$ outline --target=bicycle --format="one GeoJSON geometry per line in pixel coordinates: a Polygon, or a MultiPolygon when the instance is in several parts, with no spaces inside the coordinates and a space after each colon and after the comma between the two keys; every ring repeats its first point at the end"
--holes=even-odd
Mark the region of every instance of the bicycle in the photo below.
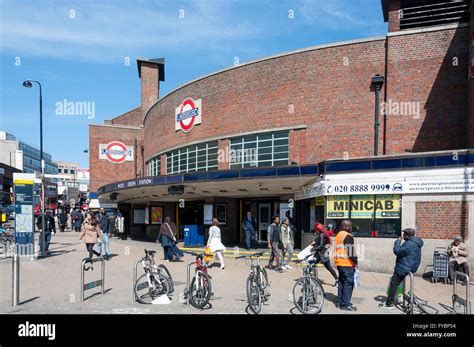
{"type": "Polygon", "coordinates": [[[187,287],[184,291],[184,299],[188,302],[194,307],[200,309],[204,308],[209,302],[212,294],[211,276],[209,276],[207,269],[207,265],[203,261],[204,256],[212,256],[211,254],[201,253],[197,253],[189,251],[183,251],[196,257],[195,262],[188,264],[188,270],[187,287]],[[193,278],[189,284],[189,268],[193,265],[195,265],[195,273],[193,278]]]}
{"type": "Polygon", "coordinates": [[[166,267],[161,264],[157,266],[155,263],[154,258],[155,250],[145,249],[145,255],[141,260],[143,267],[145,273],[136,280],[134,288],[136,299],[143,304],[150,304],[160,296],[171,294],[174,290],[173,280],[170,273],[166,267]]]}
{"type": "Polygon", "coordinates": [[[0,236],[1,234],[0,243],[0,249],[2,250],[2,254],[6,257],[13,254],[15,246],[15,237],[14,233],[10,232],[13,230],[10,228],[6,229],[0,228],[0,236]]]}
{"type": "MultiPolygon", "coordinates": [[[[321,312],[324,304],[324,297],[325,293],[321,282],[315,275],[315,269],[318,262],[315,260],[310,260],[303,266],[303,276],[297,280],[293,288],[293,301],[296,308],[303,314],[317,314],[321,312]]],[[[311,255],[302,260],[306,261],[311,255]]],[[[301,262],[300,260],[295,263],[301,262]]]]}
{"type": "Polygon", "coordinates": [[[251,262],[250,267],[250,273],[247,279],[246,286],[246,290],[249,307],[253,313],[258,314],[261,312],[262,306],[265,302],[267,302],[270,295],[268,290],[269,286],[268,277],[266,270],[260,266],[260,257],[266,252],[260,252],[249,255],[245,255],[236,257],[236,259],[245,258],[250,258],[251,262]],[[253,259],[256,258],[256,261],[253,259]]]}

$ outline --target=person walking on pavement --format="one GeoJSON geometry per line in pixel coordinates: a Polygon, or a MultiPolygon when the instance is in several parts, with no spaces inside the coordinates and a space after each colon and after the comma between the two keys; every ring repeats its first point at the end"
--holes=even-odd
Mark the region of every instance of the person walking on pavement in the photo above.
{"type": "Polygon", "coordinates": [[[221,231],[219,227],[219,222],[217,218],[213,218],[212,225],[209,230],[209,235],[207,245],[210,248],[211,252],[217,254],[220,264],[220,269],[225,269],[224,258],[224,252],[226,248],[221,241],[221,231]]]}
{"type": "Polygon", "coordinates": [[[96,217],[91,213],[87,213],[84,223],[82,224],[81,231],[79,238],[80,240],[84,239],[84,244],[85,242],[87,250],[89,253],[89,259],[92,259],[93,255],[99,256],[101,255],[100,250],[95,252],[94,247],[98,242],[98,238],[103,241],[103,234],[98,221],[96,217]]]}
{"type": "Polygon", "coordinates": [[[357,311],[357,309],[351,302],[352,295],[354,284],[354,279],[355,269],[357,265],[357,258],[354,245],[354,239],[351,233],[352,229],[352,222],[349,220],[343,220],[341,224],[341,228],[336,237],[335,263],[337,267],[339,275],[338,278],[338,297],[336,303],[336,307],[338,307],[342,310],[349,311],[357,311]]]}
{"type": "Polygon", "coordinates": [[[378,305],[379,307],[393,310],[394,306],[393,304],[398,286],[402,283],[405,278],[410,272],[415,273],[418,269],[421,262],[421,249],[424,243],[422,239],[415,237],[415,229],[411,228],[403,229],[403,238],[405,242],[401,244],[402,237],[400,237],[394,241],[393,251],[396,256],[396,263],[393,275],[390,282],[389,293],[385,302],[378,305]]]}
{"type": "Polygon", "coordinates": [[[290,265],[293,253],[294,247],[294,240],[292,226],[290,225],[290,221],[288,217],[285,217],[281,226],[280,231],[281,229],[282,250],[282,270],[291,270],[292,268],[290,265]],[[286,253],[289,256],[285,262],[285,257],[286,253]]]}
{"type": "Polygon", "coordinates": [[[118,210],[115,222],[116,224],[116,229],[118,234],[117,236],[121,239],[123,240],[126,239],[124,225],[124,218],[121,212],[119,211],[118,210]]]}
{"type": "MultiPolygon", "coordinates": [[[[464,273],[469,277],[469,268],[467,260],[468,255],[468,251],[465,244],[464,244],[461,236],[456,236],[454,240],[448,247],[448,255],[450,256],[449,263],[449,273],[451,282],[454,284],[455,274],[458,269],[464,273]]],[[[462,283],[465,284],[465,279],[463,276],[462,283]]]]}
{"type": "Polygon", "coordinates": [[[58,214],[58,224],[61,232],[64,232],[66,227],[67,221],[68,218],[65,210],[63,209],[61,209],[58,214]]]}
{"type": "Polygon", "coordinates": [[[330,260],[329,253],[331,246],[331,241],[326,228],[323,224],[317,222],[314,226],[314,230],[316,235],[315,239],[311,245],[313,246],[312,250],[318,263],[321,262],[330,273],[336,281],[333,287],[337,286],[338,277],[334,269],[332,268],[330,260]]]}
{"type": "Polygon", "coordinates": [[[280,220],[278,216],[275,216],[272,218],[273,222],[268,228],[267,235],[268,242],[268,246],[271,250],[271,254],[267,268],[272,269],[273,267],[273,261],[276,260],[276,266],[274,269],[279,272],[283,272],[281,265],[281,256],[280,252],[281,242],[280,220]]]}
{"type": "Polygon", "coordinates": [[[256,233],[257,225],[255,217],[253,217],[251,212],[249,210],[246,217],[243,219],[242,227],[245,233],[246,239],[245,238],[246,248],[248,250],[250,250],[252,245],[252,240],[255,240],[256,236],[256,233]]]}
{"type": "Polygon", "coordinates": [[[109,239],[110,223],[107,215],[104,209],[105,208],[99,208],[99,213],[97,217],[99,224],[100,227],[102,231],[103,237],[98,243],[98,252],[101,253],[101,248],[102,242],[104,245],[104,259],[109,260],[110,256],[109,247],[109,239]]]}
{"type": "Polygon", "coordinates": [[[81,230],[81,227],[84,220],[83,217],[82,213],[75,208],[74,208],[71,214],[72,222],[72,226],[75,231],[78,232],[81,230]]]}
{"type": "Polygon", "coordinates": [[[164,223],[162,223],[158,237],[157,241],[161,243],[163,247],[165,260],[170,261],[174,261],[174,257],[178,261],[185,255],[176,245],[177,240],[176,239],[177,232],[176,225],[172,221],[171,217],[167,216],[164,223]]]}
{"type": "MultiPolygon", "coordinates": [[[[45,252],[45,256],[51,255],[49,248],[52,235],[54,235],[55,231],[55,221],[52,215],[52,211],[48,209],[45,212],[45,242],[44,246],[45,252]]],[[[42,254],[43,248],[42,222],[42,217],[41,212],[38,216],[37,222],[37,226],[40,231],[39,240],[40,254],[42,254]]]]}

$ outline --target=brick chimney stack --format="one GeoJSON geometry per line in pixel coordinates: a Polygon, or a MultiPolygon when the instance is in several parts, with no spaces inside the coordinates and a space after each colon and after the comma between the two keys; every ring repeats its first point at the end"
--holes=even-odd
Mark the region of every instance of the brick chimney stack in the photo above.
{"type": "Polygon", "coordinates": [[[164,80],[164,58],[159,58],[155,59],[137,59],[137,64],[139,76],[141,80],[141,107],[143,116],[153,104],[158,100],[159,96],[159,82],[164,80]]]}

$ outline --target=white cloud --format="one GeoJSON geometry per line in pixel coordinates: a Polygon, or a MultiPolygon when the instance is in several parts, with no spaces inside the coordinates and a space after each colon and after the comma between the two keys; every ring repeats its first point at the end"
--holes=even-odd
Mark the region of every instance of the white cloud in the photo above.
{"type": "MultiPolygon", "coordinates": [[[[220,1],[186,1],[184,6],[175,5],[170,1],[161,1],[115,2],[107,1],[93,2],[89,1],[66,3],[58,1],[24,2],[3,1],[2,6],[3,17],[0,26],[0,43],[2,51],[18,55],[22,54],[87,61],[117,61],[125,55],[140,55],[141,51],[167,52],[172,51],[191,52],[212,46],[214,50],[236,50],[235,42],[249,41],[262,35],[262,29],[257,23],[249,21],[233,11],[231,4],[220,1]],[[180,10],[184,10],[184,19],[179,19],[180,10]],[[70,18],[70,10],[74,11],[75,18],[70,18]]],[[[254,51],[258,48],[248,43],[239,47],[240,50],[254,51]]]]}

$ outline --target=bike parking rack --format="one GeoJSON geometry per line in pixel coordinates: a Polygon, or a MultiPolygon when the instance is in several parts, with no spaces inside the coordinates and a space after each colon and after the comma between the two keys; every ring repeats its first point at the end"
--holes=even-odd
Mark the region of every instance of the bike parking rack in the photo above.
{"type": "Polygon", "coordinates": [[[92,258],[84,258],[81,263],[81,285],[80,289],[81,295],[81,300],[84,301],[84,297],[85,291],[96,287],[100,285],[101,287],[101,294],[104,294],[105,278],[105,261],[103,257],[101,257],[90,259],[92,258]],[[91,264],[101,261],[101,279],[93,282],[84,283],[85,273],[85,266],[87,262],[91,264]]]}
{"type": "MultiPolygon", "coordinates": [[[[414,302],[414,276],[412,272],[409,272],[410,280],[409,302],[409,306],[408,309],[407,314],[413,314],[414,302]]],[[[406,276],[403,282],[403,306],[405,310],[407,310],[406,299],[407,298],[406,291],[406,276]]]]}
{"type": "Polygon", "coordinates": [[[132,299],[134,303],[138,300],[137,299],[135,291],[135,285],[137,281],[138,267],[138,263],[139,265],[142,261],[142,259],[141,259],[137,261],[136,261],[134,265],[133,273],[132,290],[132,299]]]}
{"type": "Polygon", "coordinates": [[[190,280],[191,267],[195,265],[196,263],[194,262],[187,264],[186,286],[184,293],[186,297],[186,299],[185,304],[188,305],[190,304],[190,295],[192,295],[192,291],[191,293],[189,292],[191,279],[190,280]]]}
{"type": "Polygon", "coordinates": [[[456,271],[454,278],[453,287],[453,294],[452,298],[453,306],[453,311],[456,312],[455,308],[455,304],[457,303],[462,306],[464,306],[464,314],[471,314],[470,290],[470,287],[469,276],[462,272],[456,271]],[[457,277],[459,276],[464,277],[466,281],[466,299],[463,299],[457,295],[457,277]]]}

